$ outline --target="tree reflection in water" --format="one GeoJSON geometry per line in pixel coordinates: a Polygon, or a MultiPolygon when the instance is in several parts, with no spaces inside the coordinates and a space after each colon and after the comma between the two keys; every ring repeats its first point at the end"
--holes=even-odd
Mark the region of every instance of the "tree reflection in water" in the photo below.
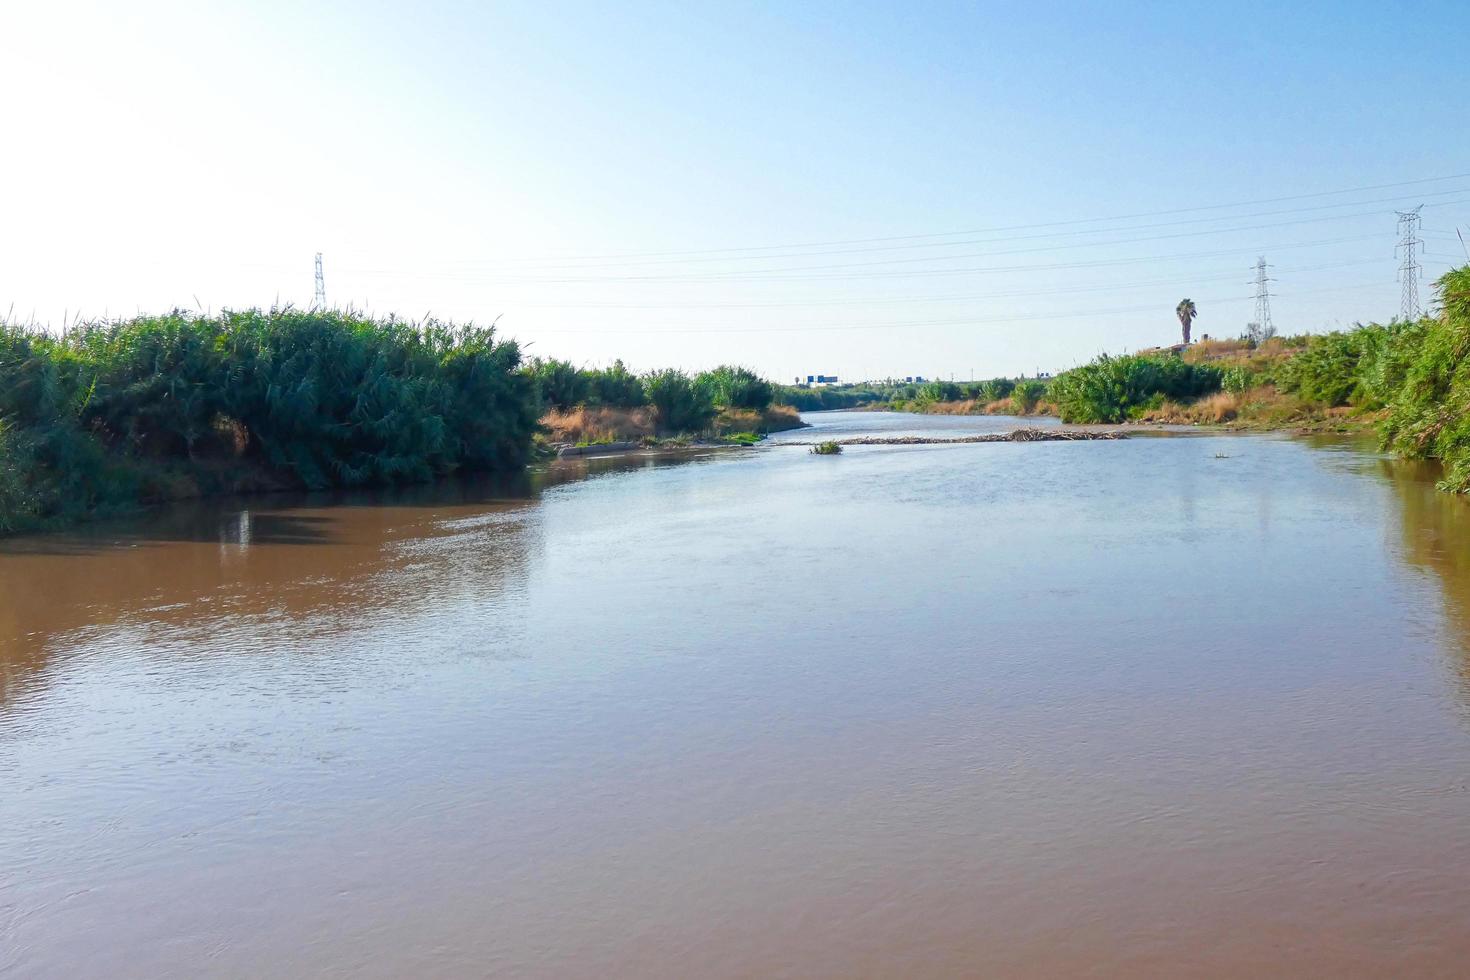
{"type": "Polygon", "coordinates": [[[1443,476],[1439,464],[1431,461],[1379,460],[1378,471],[1393,489],[1399,510],[1400,553],[1411,566],[1431,573],[1443,598],[1452,658],[1449,667],[1455,673],[1457,694],[1462,707],[1470,712],[1470,501],[1463,496],[1435,490],[1435,482],[1443,476]]]}

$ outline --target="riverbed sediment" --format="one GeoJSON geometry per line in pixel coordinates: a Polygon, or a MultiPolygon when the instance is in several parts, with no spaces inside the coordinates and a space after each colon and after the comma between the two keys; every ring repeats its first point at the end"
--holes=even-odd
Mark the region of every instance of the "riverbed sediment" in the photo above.
{"type": "Polygon", "coordinates": [[[894,436],[868,436],[831,440],[809,441],[783,441],[778,445],[807,447],[829,442],[844,446],[901,445],[928,445],[1070,441],[1097,441],[1120,440],[1128,437],[1128,433],[1116,430],[1022,428],[1007,433],[991,433],[960,437],[894,436]]]}

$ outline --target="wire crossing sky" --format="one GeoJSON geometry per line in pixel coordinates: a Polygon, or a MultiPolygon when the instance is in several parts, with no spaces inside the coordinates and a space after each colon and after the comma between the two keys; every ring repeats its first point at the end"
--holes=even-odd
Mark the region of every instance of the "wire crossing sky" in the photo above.
{"type": "Polygon", "coordinates": [[[57,328],[76,317],[312,303],[315,253],[322,252],[328,303],[379,313],[498,323],[533,353],[600,365],[620,357],[636,368],[745,363],[773,377],[987,376],[1060,370],[1091,357],[1176,340],[1175,303],[1187,295],[1199,305],[1195,334],[1239,336],[1252,315],[1256,257],[1271,263],[1273,320],[1284,333],[1328,329],[1397,314],[1396,212],[1423,204],[1423,297],[1441,272],[1468,259],[1456,229],[1470,229],[1470,130],[1460,124],[1466,87],[1460,4],[875,4],[317,3],[61,3],[0,6],[0,133],[0,314],[57,328]]]}

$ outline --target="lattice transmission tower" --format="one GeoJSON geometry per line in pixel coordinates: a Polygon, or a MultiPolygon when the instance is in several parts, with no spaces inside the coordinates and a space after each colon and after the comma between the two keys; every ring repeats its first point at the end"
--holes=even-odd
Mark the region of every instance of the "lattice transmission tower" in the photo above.
{"type": "Polygon", "coordinates": [[[322,253],[318,252],[315,255],[315,288],[312,306],[313,311],[326,310],[326,296],[325,292],[322,253]]]}
{"type": "Polygon", "coordinates": [[[1255,288],[1255,317],[1253,322],[1248,325],[1248,336],[1258,344],[1273,337],[1276,332],[1271,318],[1269,283],[1275,281],[1266,274],[1269,266],[1264,256],[1259,256],[1255,267],[1255,277],[1253,281],[1255,288]]]}
{"type": "Polygon", "coordinates": [[[1401,260],[1399,275],[1401,286],[1401,318],[1406,321],[1417,320],[1421,314],[1418,285],[1421,268],[1416,256],[1416,249],[1422,249],[1423,242],[1419,235],[1421,205],[1409,211],[1397,211],[1399,240],[1396,248],[1401,260]]]}

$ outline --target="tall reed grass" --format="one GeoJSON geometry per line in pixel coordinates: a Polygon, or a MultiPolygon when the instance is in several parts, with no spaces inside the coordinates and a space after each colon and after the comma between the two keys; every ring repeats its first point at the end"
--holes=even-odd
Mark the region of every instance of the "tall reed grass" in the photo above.
{"type": "Polygon", "coordinates": [[[264,483],[312,488],[420,481],[460,469],[497,470],[519,467],[527,461],[538,412],[533,381],[521,370],[519,347],[488,328],[286,309],[201,315],[182,313],[84,325],[59,338],[0,323],[0,419],[5,429],[0,484],[0,528],[14,530],[170,496],[264,483]]]}

